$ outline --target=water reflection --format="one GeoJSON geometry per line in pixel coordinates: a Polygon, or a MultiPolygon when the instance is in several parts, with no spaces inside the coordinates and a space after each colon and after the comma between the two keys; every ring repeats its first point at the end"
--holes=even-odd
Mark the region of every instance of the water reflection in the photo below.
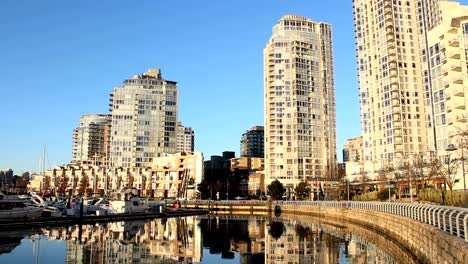
{"type": "Polygon", "coordinates": [[[141,221],[123,222],[44,229],[27,232],[0,232],[0,264],[22,252],[29,252],[31,259],[40,260],[41,263],[198,263],[220,263],[230,261],[234,263],[396,263],[388,253],[369,242],[349,232],[346,228],[295,220],[261,217],[250,217],[199,216],[183,218],[161,219],[150,221],[141,221]],[[57,247],[35,247],[36,242],[49,243],[54,240],[64,244],[62,254],[51,252],[45,255],[64,255],[64,259],[50,258],[46,259],[36,257],[46,251],[57,247]]]}

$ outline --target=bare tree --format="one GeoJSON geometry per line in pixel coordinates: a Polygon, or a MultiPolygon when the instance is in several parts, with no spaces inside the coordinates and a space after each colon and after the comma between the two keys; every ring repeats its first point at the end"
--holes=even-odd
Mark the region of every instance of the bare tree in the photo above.
{"type": "Polygon", "coordinates": [[[462,128],[458,128],[455,134],[449,138],[450,142],[455,145],[454,146],[456,151],[457,149],[456,157],[453,158],[457,160],[457,161],[461,167],[461,171],[463,176],[462,182],[463,180],[463,188],[466,192],[467,187],[466,186],[465,175],[467,166],[466,161],[466,157],[468,153],[468,126],[466,126],[462,128]]]}
{"type": "Polygon", "coordinates": [[[55,184],[56,188],[56,192],[57,194],[66,195],[66,191],[68,186],[68,179],[65,175],[61,175],[57,177],[56,176],[56,180],[55,184]]]}
{"type": "Polygon", "coordinates": [[[80,182],[78,189],[79,194],[85,195],[89,188],[89,179],[87,175],[85,174],[83,174],[81,179],[80,182]]]}

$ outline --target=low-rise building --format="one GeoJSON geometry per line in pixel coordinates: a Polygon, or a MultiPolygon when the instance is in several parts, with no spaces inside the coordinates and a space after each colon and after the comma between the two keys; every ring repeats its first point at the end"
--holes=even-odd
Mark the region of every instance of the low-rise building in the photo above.
{"type": "Polygon", "coordinates": [[[264,162],[263,158],[248,157],[232,158],[231,161],[231,170],[232,174],[231,177],[239,178],[239,193],[242,195],[260,195],[265,193],[265,185],[264,162]]]}
{"type": "Polygon", "coordinates": [[[118,190],[122,187],[131,187],[137,190],[139,195],[151,198],[178,198],[193,199],[197,198],[197,185],[202,181],[203,165],[203,156],[201,152],[196,152],[186,155],[178,154],[167,154],[163,157],[155,158],[151,167],[139,168],[125,168],[121,167],[110,169],[100,166],[80,165],[70,164],[56,167],[41,174],[34,175],[29,185],[29,190],[52,195],[58,194],[65,195],[85,195],[111,193],[118,190]]]}

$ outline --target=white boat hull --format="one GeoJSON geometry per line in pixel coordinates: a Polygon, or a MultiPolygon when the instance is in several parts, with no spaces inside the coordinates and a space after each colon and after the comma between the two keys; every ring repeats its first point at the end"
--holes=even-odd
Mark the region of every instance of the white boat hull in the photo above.
{"type": "Polygon", "coordinates": [[[15,208],[7,210],[1,210],[0,213],[0,220],[8,219],[25,218],[30,219],[40,217],[43,210],[42,208],[31,206],[25,206],[27,207],[19,208],[15,208]]]}

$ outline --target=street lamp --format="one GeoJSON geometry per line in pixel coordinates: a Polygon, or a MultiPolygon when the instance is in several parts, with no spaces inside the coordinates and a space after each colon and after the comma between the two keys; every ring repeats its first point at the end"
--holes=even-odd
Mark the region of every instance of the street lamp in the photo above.
{"type": "MultiPolygon", "coordinates": [[[[448,171],[448,176],[450,179],[451,175],[451,169],[450,165],[451,161],[451,154],[449,153],[447,163],[448,168],[447,173],[448,171]]],[[[454,144],[449,144],[446,149],[447,152],[451,152],[456,151],[457,149],[454,144]]],[[[448,178],[444,177],[444,194],[446,191],[447,179],[448,178]]]]}

